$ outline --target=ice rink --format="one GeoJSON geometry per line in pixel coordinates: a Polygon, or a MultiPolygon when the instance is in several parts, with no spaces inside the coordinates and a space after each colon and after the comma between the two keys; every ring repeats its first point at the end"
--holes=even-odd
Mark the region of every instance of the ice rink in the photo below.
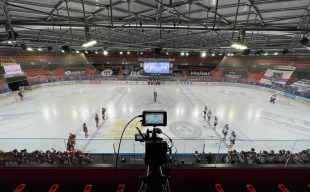
{"type": "MultiPolygon", "coordinates": [[[[143,110],[152,109],[159,109],[166,110],[168,114],[168,125],[161,130],[173,139],[178,153],[188,153],[201,152],[205,147],[205,152],[228,152],[229,139],[221,142],[223,126],[228,123],[230,128],[228,135],[234,130],[237,135],[236,143],[232,148],[238,151],[248,150],[252,147],[256,148],[256,151],[273,149],[278,150],[283,149],[297,152],[310,147],[310,109],[308,105],[293,101],[289,105],[276,101],[275,105],[269,102],[271,93],[242,87],[224,86],[190,85],[162,85],[158,86],[148,85],[86,84],[73,84],[39,89],[26,93],[27,97],[23,102],[15,102],[14,97],[0,100],[0,140],[1,150],[8,151],[15,149],[28,149],[28,151],[39,149],[44,151],[53,147],[57,150],[66,150],[65,145],[69,132],[77,134],[77,148],[86,152],[95,152],[114,153],[113,143],[117,147],[121,132],[126,124],[134,117],[141,114],[143,110]],[[101,117],[101,107],[107,107],[108,120],[100,120],[100,127],[96,129],[94,117],[96,113],[101,117]],[[203,116],[204,105],[208,107],[212,111],[212,118],[209,124],[203,116]],[[82,123],[86,123],[89,130],[89,138],[85,139],[82,127],[82,123]],[[213,129],[214,115],[218,117],[219,123],[217,127],[213,129]],[[153,92],[155,88],[158,94],[157,103],[153,99],[153,92]]],[[[124,153],[141,153],[144,149],[143,143],[133,142],[134,134],[138,132],[134,129],[139,118],[132,122],[125,132],[120,151],[124,153]]],[[[143,132],[148,128],[144,127],[143,132]]]]}

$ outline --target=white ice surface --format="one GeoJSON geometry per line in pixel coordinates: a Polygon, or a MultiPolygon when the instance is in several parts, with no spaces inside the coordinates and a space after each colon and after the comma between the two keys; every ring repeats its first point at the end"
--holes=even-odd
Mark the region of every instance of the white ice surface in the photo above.
{"type": "MultiPolygon", "coordinates": [[[[58,150],[65,150],[65,140],[70,132],[77,134],[77,148],[87,152],[99,152],[114,153],[113,145],[118,146],[118,138],[112,139],[107,139],[116,122],[127,122],[147,109],[162,109],[168,111],[168,125],[162,128],[163,132],[173,139],[179,153],[194,153],[194,151],[202,151],[205,143],[205,152],[228,152],[229,140],[219,143],[222,136],[221,132],[225,124],[229,124],[230,129],[229,134],[233,130],[238,136],[234,147],[237,151],[248,150],[252,147],[256,148],[256,151],[273,149],[278,150],[283,149],[297,152],[310,147],[310,106],[293,101],[288,105],[277,101],[273,104],[269,103],[270,93],[253,89],[227,86],[215,86],[165,85],[155,86],[158,95],[157,102],[153,101],[154,86],[144,85],[76,84],[41,89],[27,92],[27,98],[22,102],[16,102],[11,98],[0,101],[0,149],[7,151],[25,148],[29,151],[37,149],[46,150],[52,147],[58,150]],[[101,107],[106,107],[108,112],[108,119],[100,122],[101,126],[96,129],[94,118],[95,113],[101,116],[101,107]],[[209,125],[202,116],[205,104],[212,110],[212,119],[209,125]],[[82,129],[82,123],[87,123],[89,131],[89,138],[85,139],[82,129]],[[215,114],[218,118],[219,123],[216,129],[212,128],[215,114]]],[[[131,140],[123,140],[120,151],[126,153],[140,153],[144,151],[144,146],[138,142],[131,140]]]]}

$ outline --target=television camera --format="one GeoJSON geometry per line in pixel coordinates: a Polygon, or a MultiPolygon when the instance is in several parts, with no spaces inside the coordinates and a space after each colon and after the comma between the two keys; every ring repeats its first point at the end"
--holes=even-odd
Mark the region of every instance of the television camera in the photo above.
{"type": "Polygon", "coordinates": [[[170,192],[170,188],[169,184],[170,178],[167,174],[174,174],[177,172],[179,164],[177,162],[176,165],[177,165],[174,172],[170,171],[168,162],[172,159],[171,156],[171,150],[173,146],[172,138],[170,138],[159,128],[157,126],[167,126],[167,112],[162,110],[151,110],[149,111],[143,111],[142,118],[142,122],[141,120],[143,126],[151,126],[154,128],[151,130],[147,129],[146,133],[141,133],[140,128],[136,127],[139,133],[135,135],[135,141],[145,142],[145,153],[143,158],[145,163],[148,167],[147,172],[143,176],[139,177],[142,181],[141,188],[140,186],[139,192],[170,192]],[[167,136],[171,142],[171,146],[169,147],[167,142],[158,136],[159,134],[163,134],[167,136]],[[161,165],[166,163],[164,170],[164,174],[163,174],[161,165]],[[170,157],[166,154],[169,153],[170,157]]]}

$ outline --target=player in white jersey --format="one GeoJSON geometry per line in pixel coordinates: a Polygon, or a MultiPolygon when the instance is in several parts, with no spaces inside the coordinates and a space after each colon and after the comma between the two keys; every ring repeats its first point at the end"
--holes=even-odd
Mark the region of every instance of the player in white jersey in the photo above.
{"type": "Polygon", "coordinates": [[[223,140],[226,140],[226,137],[228,133],[229,127],[229,126],[227,123],[222,131],[224,138],[223,136],[223,140]]]}
{"type": "Polygon", "coordinates": [[[214,129],[215,129],[218,123],[218,119],[216,115],[214,121],[214,129]]]}
{"type": "Polygon", "coordinates": [[[236,135],[234,131],[233,130],[229,138],[230,139],[230,143],[229,147],[232,147],[235,143],[236,135]]]}
{"type": "Polygon", "coordinates": [[[211,114],[211,110],[210,109],[207,115],[208,119],[208,122],[210,122],[212,112],[211,114]]]}
{"type": "Polygon", "coordinates": [[[276,95],[272,95],[271,99],[270,97],[270,102],[274,104],[276,99],[276,95]]]}
{"type": "Polygon", "coordinates": [[[205,118],[207,113],[207,107],[206,105],[203,111],[204,115],[203,117],[205,118]]]}

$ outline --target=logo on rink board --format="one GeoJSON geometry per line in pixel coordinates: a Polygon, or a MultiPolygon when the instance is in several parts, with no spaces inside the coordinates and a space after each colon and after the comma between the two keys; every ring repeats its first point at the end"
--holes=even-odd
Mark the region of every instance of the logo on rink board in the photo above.
{"type": "Polygon", "coordinates": [[[179,122],[175,122],[170,125],[170,130],[172,134],[178,137],[186,139],[194,139],[198,138],[202,136],[202,130],[196,125],[192,123],[184,121],[177,121],[179,122]]]}

